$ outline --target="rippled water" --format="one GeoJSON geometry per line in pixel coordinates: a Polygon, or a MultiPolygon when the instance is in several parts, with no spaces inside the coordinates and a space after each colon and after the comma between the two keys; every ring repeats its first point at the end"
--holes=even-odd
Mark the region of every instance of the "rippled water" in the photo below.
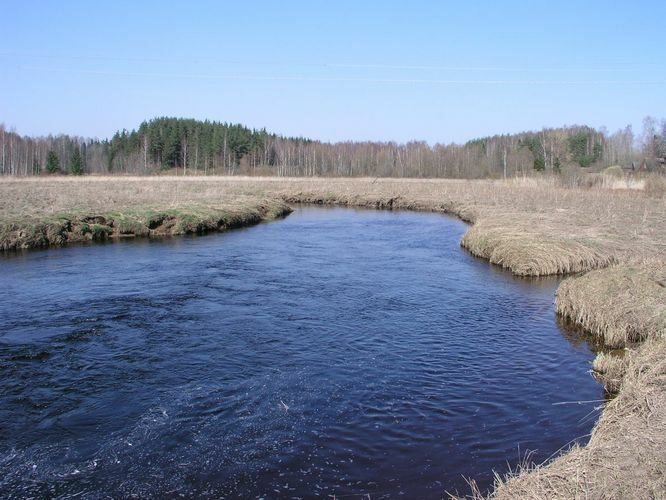
{"type": "Polygon", "coordinates": [[[32,252],[0,259],[0,491],[9,496],[106,495],[117,497],[211,496],[283,498],[321,496],[438,498],[446,491],[469,491],[463,476],[474,476],[483,488],[492,484],[491,471],[515,465],[527,450],[537,450],[534,459],[543,460],[573,439],[586,436],[595,421],[590,406],[554,402],[601,399],[602,390],[587,372],[592,355],[587,345],[557,326],[552,303],[557,280],[520,280],[464,253],[457,244],[466,227],[456,220],[433,214],[303,208],[282,221],[205,237],[76,247],[32,252]]]}

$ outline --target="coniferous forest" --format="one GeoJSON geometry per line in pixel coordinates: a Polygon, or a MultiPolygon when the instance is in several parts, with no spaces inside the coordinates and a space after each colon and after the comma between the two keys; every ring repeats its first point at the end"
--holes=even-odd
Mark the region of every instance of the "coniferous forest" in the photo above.
{"type": "Polygon", "coordinates": [[[558,173],[566,168],[581,167],[592,171],[613,165],[644,170],[662,170],[666,153],[666,122],[646,117],[640,134],[635,134],[630,126],[612,133],[585,126],[571,126],[507,135],[498,135],[471,140],[464,144],[429,144],[420,140],[405,143],[385,142],[344,142],[330,143],[299,137],[287,137],[237,124],[189,119],[162,117],[143,122],[136,130],[123,130],[104,140],[68,136],[26,137],[0,126],[0,173],[5,175],[74,174],[146,174],[173,171],[183,174],[265,175],[274,176],[357,176],[392,177],[495,178],[542,172],[558,173]]]}

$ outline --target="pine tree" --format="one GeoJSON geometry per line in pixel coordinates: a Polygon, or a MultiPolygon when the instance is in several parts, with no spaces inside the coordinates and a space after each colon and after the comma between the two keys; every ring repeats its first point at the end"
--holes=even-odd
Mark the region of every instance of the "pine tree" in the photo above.
{"type": "Polygon", "coordinates": [[[71,158],[70,165],[70,171],[72,175],[82,175],[84,171],[83,166],[83,160],[79,149],[77,147],[73,153],[71,158]]]}
{"type": "Polygon", "coordinates": [[[50,150],[47,156],[46,167],[47,173],[54,174],[60,171],[60,163],[58,157],[54,151],[50,150]]]}

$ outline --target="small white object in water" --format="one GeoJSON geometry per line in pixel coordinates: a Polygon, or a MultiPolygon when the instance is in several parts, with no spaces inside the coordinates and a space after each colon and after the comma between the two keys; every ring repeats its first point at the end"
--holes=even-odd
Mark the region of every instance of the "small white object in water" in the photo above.
{"type": "Polygon", "coordinates": [[[280,402],[285,411],[288,411],[289,410],[289,406],[285,404],[281,399],[280,402]]]}

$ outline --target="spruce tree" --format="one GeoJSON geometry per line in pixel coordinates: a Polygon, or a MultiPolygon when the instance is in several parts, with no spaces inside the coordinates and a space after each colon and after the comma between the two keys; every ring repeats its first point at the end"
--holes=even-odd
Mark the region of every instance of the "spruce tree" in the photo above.
{"type": "Polygon", "coordinates": [[[77,147],[72,155],[70,163],[70,171],[72,175],[83,175],[83,160],[80,152],[77,147]]]}
{"type": "Polygon", "coordinates": [[[47,173],[54,174],[60,171],[60,163],[58,157],[54,151],[50,150],[47,156],[46,167],[47,173]]]}

